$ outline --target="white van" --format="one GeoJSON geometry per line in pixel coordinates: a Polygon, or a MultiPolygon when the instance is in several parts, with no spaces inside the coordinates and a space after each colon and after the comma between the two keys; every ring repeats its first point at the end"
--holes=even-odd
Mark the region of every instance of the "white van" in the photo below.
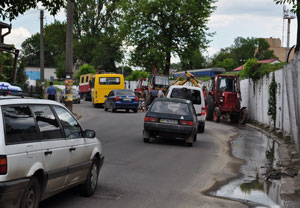
{"type": "Polygon", "coordinates": [[[205,101],[202,89],[198,87],[188,86],[174,85],[169,88],[167,95],[168,98],[179,98],[191,100],[195,108],[197,114],[198,124],[198,132],[204,132],[205,126],[206,115],[205,106],[205,101]]]}

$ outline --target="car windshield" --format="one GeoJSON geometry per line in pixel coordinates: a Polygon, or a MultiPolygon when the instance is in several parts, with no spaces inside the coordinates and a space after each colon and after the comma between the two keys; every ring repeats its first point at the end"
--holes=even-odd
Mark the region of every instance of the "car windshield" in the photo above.
{"type": "Polygon", "coordinates": [[[173,98],[177,98],[186,99],[192,101],[193,104],[201,104],[201,99],[200,92],[201,91],[192,89],[184,88],[174,88],[172,91],[171,96],[169,97],[173,98]]]}
{"type": "Polygon", "coordinates": [[[176,115],[190,115],[190,112],[187,104],[185,103],[174,102],[168,101],[157,101],[155,102],[154,102],[150,110],[150,112],[155,113],[171,114],[176,115]]]}
{"type": "Polygon", "coordinates": [[[119,96],[125,95],[130,96],[135,96],[134,92],[133,92],[129,90],[124,90],[120,91],[115,91],[115,94],[119,96]]]}

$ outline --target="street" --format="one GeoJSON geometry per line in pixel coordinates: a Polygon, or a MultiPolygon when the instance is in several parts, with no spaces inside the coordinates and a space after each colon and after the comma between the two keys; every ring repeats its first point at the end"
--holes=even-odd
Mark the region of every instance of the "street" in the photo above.
{"type": "Polygon", "coordinates": [[[83,117],[79,120],[86,129],[94,129],[98,138],[102,141],[105,157],[104,164],[100,174],[98,188],[94,196],[88,198],[82,197],[77,193],[77,189],[70,190],[57,195],[41,203],[40,207],[45,208],[55,207],[74,208],[84,207],[88,208],[97,207],[150,207],[232,207],[247,207],[240,203],[206,196],[202,193],[211,187],[217,181],[224,181],[235,176],[242,161],[230,157],[228,143],[237,134],[237,130],[232,126],[210,122],[206,122],[206,128],[204,133],[197,136],[197,141],[193,147],[185,147],[183,140],[154,140],[149,144],[143,143],[142,136],[144,113],[127,113],[124,111],[119,111],[115,113],[106,112],[101,108],[93,108],[91,102],[83,102],[79,105],[73,105],[73,111],[78,115],[83,117]]]}

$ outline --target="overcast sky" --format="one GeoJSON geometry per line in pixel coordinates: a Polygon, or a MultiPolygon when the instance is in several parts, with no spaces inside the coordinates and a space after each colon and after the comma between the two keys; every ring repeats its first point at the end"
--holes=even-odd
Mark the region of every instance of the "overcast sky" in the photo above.
{"type": "MultiPolygon", "coordinates": [[[[283,33],[283,9],[282,5],[276,5],[273,0],[219,0],[216,4],[217,8],[210,18],[208,25],[210,29],[209,31],[215,33],[211,39],[212,41],[209,45],[208,54],[211,55],[217,52],[222,48],[228,47],[232,45],[235,38],[238,37],[259,37],[268,38],[270,37],[282,39],[283,33]]],[[[18,48],[20,48],[21,43],[27,38],[36,33],[39,32],[39,10],[31,10],[16,18],[16,20],[12,21],[13,28],[12,33],[5,38],[5,43],[13,43],[18,48]]],[[[292,20],[291,29],[291,37],[290,46],[295,44],[296,40],[296,19],[292,20]]],[[[54,19],[45,10],[45,24],[50,24],[54,19]]],[[[61,21],[66,19],[64,11],[61,11],[55,18],[61,21]]],[[[284,46],[286,46],[287,34],[287,22],[285,22],[284,42],[284,46]]],[[[177,62],[177,59],[173,58],[172,62],[177,62]]]]}

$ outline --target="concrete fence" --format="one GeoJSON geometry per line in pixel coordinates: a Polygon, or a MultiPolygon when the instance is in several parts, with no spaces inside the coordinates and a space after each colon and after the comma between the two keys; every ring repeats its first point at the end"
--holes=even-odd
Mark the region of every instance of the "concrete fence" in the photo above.
{"type": "MultiPolygon", "coordinates": [[[[282,130],[284,134],[291,135],[292,138],[298,151],[300,150],[300,102],[300,56],[296,56],[293,61],[292,61],[281,70],[275,71],[275,80],[277,84],[277,89],[276,104],[277,108],[276,115],[276,123],[275,125],[276,129],[282,130]]],[[[268,113],[269,103],[268,105],[269,95],[269,87],[272,80],[272,73],[269,74],[261,79],[254,82],[251,80],[246,79],[241,81],[242,107],[248,107],[249,119],[273,127],[274,125],[268,113]]]]}

